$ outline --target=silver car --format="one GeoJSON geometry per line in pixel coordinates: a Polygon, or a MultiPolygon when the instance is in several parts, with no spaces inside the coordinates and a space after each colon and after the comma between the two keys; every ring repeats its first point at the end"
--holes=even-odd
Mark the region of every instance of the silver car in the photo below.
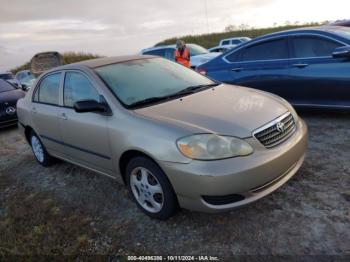
{"type": "Polygon", "coordinates": [[[18,115],[21,127],[38,162],[44,166],[51,165],[56,157],[116,179],[127,186],[137,205],[149,216],[160,219],[167,219],[177,211],[178,207],[207,212],[224,211],[250,203],[263,197],[280,187],[296,173],[303,161],[307,143],[307,127],[288,103],[275,95],[247,88],[217,83],[194,71],[162,58],[150,56],[129,56],[131,57],[102,58],[58,67],[41,75],[35,85],[18,104],[18,115]]]}

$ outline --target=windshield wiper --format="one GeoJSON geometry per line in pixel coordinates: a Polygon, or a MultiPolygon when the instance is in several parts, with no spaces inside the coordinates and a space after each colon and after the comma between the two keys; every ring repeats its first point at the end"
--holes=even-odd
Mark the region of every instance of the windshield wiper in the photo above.
{"type": "Polygon", "coordinates": [[[202,85],[198,85],[190,86],[180,91],[166,96],[154,97],[147,98],[133,103],[129,105],[128,106],[128,107],[133,108],[141,106],[148,104],[156,103],[157,102],[167,100],[175,97],[184,95],[194,93],[204,88],[214,87],[215,86],[219,85],[219,83],[212,83],[214,84],[202,85]]]}
{"type": "Polygon", "coordinates": [[[190,86],[173,94],[172,95],[172,96],[181,95],[189,94],[194,93],[198,91],[206,88],[213,87],[219,85],[219,83],[212,83],[214,84],[200,85],[196,85],[190,86]]]}
{"type": "Polygon", "coordinates": [[[145,105],[148,104],[157,102],[168,99],[170,97],[168,96],[163,96],[159,97],[152,97],[141,100],[133,103],[128,106],[128,107],[132,107],[132,108],[145,105]]]}

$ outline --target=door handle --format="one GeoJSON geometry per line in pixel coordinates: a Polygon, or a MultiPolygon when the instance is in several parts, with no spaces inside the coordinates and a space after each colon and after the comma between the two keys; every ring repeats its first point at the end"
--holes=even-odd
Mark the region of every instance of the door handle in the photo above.
{"type": "Polygon", "coordinates": [[[238,72],[243,70],[245,68],[234,68],[230,70],[238,72]]]}
{"type": "Polygon", "coordinates": [[[36,114],[37,112],[36,108],[34,106],[31,110],[32,113],[36,114]]]}
{"type": "Polygon", "coordinates": [[[299,63],[291,65],[294,67],[301,68],[307,67],[309,64],[303,63],[299,63]]]}
{"type": "Polygon", "coordinates": [[[60,115],[59,113],[59,118],[63,120],[67,120],[68,119],[65,113],[61,113],[60,115]]]}

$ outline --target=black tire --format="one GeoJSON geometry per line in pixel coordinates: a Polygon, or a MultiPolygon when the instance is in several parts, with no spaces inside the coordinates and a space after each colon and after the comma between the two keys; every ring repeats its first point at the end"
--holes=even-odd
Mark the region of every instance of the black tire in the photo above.
{"type": "Polygon", "coordinates": [[[176,195],[171,184],[166,175],[162,170],[155,162],[150,159],[146,157],[140,156],[141,157],[136,157],[130,160],[126,168],[126,181],[129,192],[132,198],[140,209],[146,214],[151,217],[161,220],[166,220],[172,216],[176,213],[179,207],[176,195]],[[131,189],[130,180],[132,172],[136,168],[144,168],[150,171],[154,177],[158,180],[163,192],[162,202],[162,206],[159,212],[150,212],[140,205],[134,194],[131,189]]]}
{"type": "Polygon", "coordinates": [[[33,152],[35,158],[39,164],[45,167],[52,166],[50,165],[54,164],[56,159],[49,154],[46,149],[44,145],[38,135],[33,131],[31,131],[29,138],[29,142],[33,152]],[[38,158],[34,151],[33,146],[33,137],[37,139],[37,140],[40,144],[42,148],[43,154],[43,158],[41,159],[38,158]]]}

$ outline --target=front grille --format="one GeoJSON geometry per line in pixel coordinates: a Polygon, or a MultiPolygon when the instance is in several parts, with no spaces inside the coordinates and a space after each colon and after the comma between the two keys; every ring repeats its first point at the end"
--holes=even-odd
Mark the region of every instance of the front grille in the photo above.
{"type": "Polygon", "coordinates": [[[237,194],[230,194],[232,195],[214,196],[202,196],[203,200],[210,204],[215,205],[220,205],[231,204],[240,201],[244,200],[245,198],[244,196],[237,194]]]}
{"type": "Polygon", "coordinates": [[[4,121],[8,119],[12,119],[16,117],[16,115],[8,115],[6,112],[6,108],[10,107],[14,107],[16,110],[16,101],[10,101],[12,102],[2,103],[0,101],[0,121],[4,121]]]}
{"type": "Polygon", "coordinates": [[[256,130],[253,134],[266,148],[271,148],[278,145],[287,139],[293,134],[296,129],[296,125],[293,117],[291,113],[287,113],[270,123],[256,130]]]}

